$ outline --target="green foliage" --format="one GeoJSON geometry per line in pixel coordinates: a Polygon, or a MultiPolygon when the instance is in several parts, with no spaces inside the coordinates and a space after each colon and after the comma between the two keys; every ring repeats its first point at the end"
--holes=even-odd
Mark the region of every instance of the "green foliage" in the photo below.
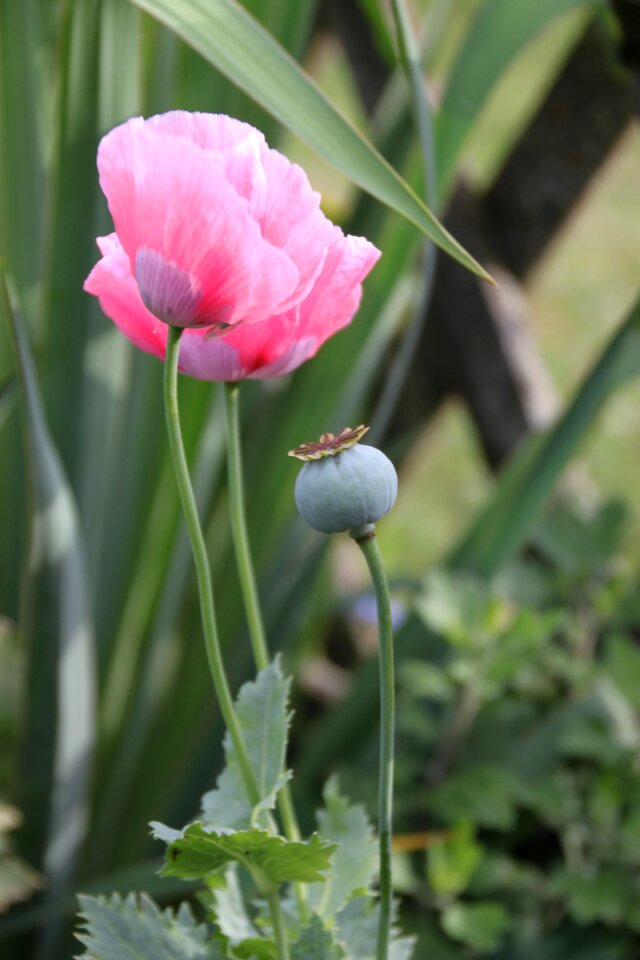
{"type": "Polygon", "coordinates": [[[427,862],[427,873],[430,886],[436,896],[459,895],[467,888],[472,877],[483,857],[483,850],[475,840],[473,827],[469,824],[464,824],[430,847],[427,862]]]}
{"type": "Polygon", "coordinates": [[[155,823],[153,827],[154,836],[168,844],[163,875],[192,879],[203,879],[234,861],[247,867],[266,885],[277,885],[291,881],[309,883],[320,880],[329,868],[331,854],[336,847],[325,842],[316,834],[305,842],[292,842],[257,828],[225,833],[195,822],[180,832],[155,823]]]}
{"type": "Polygon", "coordinates": [[[324,926],[318,916],[312,918],[311,922],[302,932],[299,938],[292,948],[291,955],[293,960],[344,960],[345,954],[339,945],[334,942],[332,935],[324,926]]]}
{"type": "Polygon", "coordinates": [[[336,781],[331,779],[325,788],[324,794],[325,808],[318,812],[318,830],[320,838],[337,845],[332,860],[332,868],[329,876],[322,884],[310,886],[308,893],[309,904],[324,919],[330,919],[342,908],[354,892],[367,889],[377,871],[378,850],[364,806],[350,806],[346,798],[339,793],[336,781]]]}
{"type": "Polygon", "coordinates": [[[404,756],[400,772],[408,800],[403,814],[410,820],[427,807],[431,829],[441,831],[427,847],[427,876],[442,929],[452,941],[466,945],[473,955],[526,956],[529,942],[553,956],[556,943],[564,942],[567,955],[583,958],[579,930],[607,928],[613,956],[632,958],[625,936],[638,929],[638,867],[640,863],[640,800],[636,768],[640,734],[636,676],[638,653],[633,637],[619,630],[618,610],[626,607],[635,590],[633,574],[620,575],[616,555],[622,527],[619,508],[606,504],[589,518],[557,503],[550,518],[535,532],[534,541],[547,548],[491,583],[472,581],[467,574],[439,574],[429,579],[418,605],[424,621],[445,643],[426,680],[409,669],[402,675],[400,716],[412,716],[403,736],[411,740],[422,723],[421,752],[436,758],[427,771],[404,756]],[[537,584],[536,607],[529,606],[530,585],[522,575],[527,569],[537,584]]]}
{"type": "Polygon", "coordinates": [[[202,803],[202,819],[216,828],[245,828],[263,819],[262,814],[274,808],[278,791],[288,779],[284,764],[290,715],[287,708],[290,681],[283,676],[279,661],[277,660],[260,673],[256,681],[245,683],[239,692],[236,703],[236,713],[258,789],[260,802],[252,809],[248,801],[240,769],[229,734],[225,735],[225,753],[227,765],[218,780],[217,789],[204,795],[202,803]]]}
{"type": "Polygon", "coordinates": [[[92,960],[195,960],[200,957],[206,960],[224,960],[224,952],[220,946],[208,939],[206,926],[197,924],[189,907],[184,903],[176,913],[170,910],[161,911],[151,899],[143,894],[138,897],[131,895],[124,900],[116,894],[110,898],[80,897],[81,916],[84,927],[77,935],[87,950],[81,959],[92,960]]]}
{"type": "Polygon", "coordinates": [[[500,945],[509,927],[509,919],[505,907],[499,903],[486,903],[464,904],[456,903],[445,909],[442,919],[443,927],[452,938],[474,949],[480,954],[484,954],[494,951],[496,947],[500,945]]]}
{"type": "MultiPolygon", "coordinates": [[[[4,326],[0,354],[0,587],[1,613],[22,645],[20,661],[2,677],[3,736],[15,743],[21,717],[24,764],[6,777],[27,818],[14,847],[40,867],[48,846],[48,897],[0,918],[6,954],[54,960],[70,954],[56,939],[78,853],[84,890],[145,889],[176,894],[176,884],[156,880],[143,825],[152,817],[183,823],[192,815],[219,759],[210,746],[223,742],[201,645],[189,554],[182,536],[159,404],[161,369],[122,338],[82,292],[82,281],[96,256],[94,236],[110,229],[94,171],[98,136],[128,116],[174,108],[222,111],[259,124],[276,146],[282,133],[258,102],[386,205],[356,197],[356,225],[385,251],[367,286],[358,319],[311,363],[271,389],[248,383],[243,399],[250,527],[271,638],[286,650],[294,669],[328,622],[324,590],[318,620],[308,618],[321,550],[291,525],[293,474],[283,452],[306,436],[361,418],[411,306],[418,224],[470,264],[408,187],[415,172],[404,156],[410,133],[381,144],[374,124],[370,133],[379,154],[331,106],[304,72],[325,52],[325,42],[307,48],[314,0],[215,0],[20,0],[0,4],[0,247],[29,331],[34,356],[23,419],[4,326]],[[44,518],[46,564],[33,576],[24,530],[44,518]],[[98,661],[100,702],[92,709],[91,651],[98,661]],[[24,676],[37,680],[27,703],[14,696],[24,676]],[[45,429],[34,413],[36,375],[42,388],[45,429]],[[80,638],[84,653],[72,662],[63,651],[80,638]],[[40,927],[37,945],[13,936],[40,927]],[[31,602],[18,609],[24,573],[31,602]],[[55,835],[72,841],[66,849],[48,844],[55,835]],[[231,85],[228,77],[258,99],[254,103],[231,85]],[[95,778],[91,798],[85,789],[90,766],[95,778]],[[24,463],[24,448],[41,459],[24,463]]],[[[556,511],[540,524],[541,509],[608,397],[639,369],[637,311],[618,332],[556,428],[525,446],[453,556],[452,566],[499,580],[432,579],[399,642],[403,754],[398,769],[398,830],[435,830],[427,855],[430,897],[422,852],[411,856],[416,906],[403,906],[422,938],[415,954],[436,960],[473,956],[492,938],[501,960],[632,960],[640,850],[640,797],[635,766],[638,748],[638,587],[614,556],[621,512],[603,510],[594,521],[556,511]],[[535,551],[524,560],[505,566],[526,543],[535,551]],[[508,911],[512,929],[500,929],[498,903],[508,911]]],[[[263,801],[256,811],[247,806],[228,743],[225,770],[203,802],[202,833],[225,843],[234,868],[220,866],[206,901],[210,925],[198,927],[186,909],[163,915],[149,900],[84,900],[89,956],[114,960],[139,942],[142,956],[275,958],[271,923],[227,829],[264,841],[276,792],[285,778],[287,682],[276,668],[246,689],[246,722],[263,801]]],[[[363,812],[329,791],[319,820],[321,840],[341,843],[330,859],[318,838],[300,846],[330,868],[307,888],[320,917],[301,918],[292,888],[280,890],[294,960],[312,955],[363,960],[374,955],[375,901],[361,892],[371,884],[372,840],[363,812]],[[322,922],[337,910],[333,928],[322,922]]],[[[473,7],[479,15],[456,55],[436,122],[441,182],[451,181],[459,148],[505,64],[542,27],[572,2],[431,3],[450,50],[473,7]]],[[[209,386],[184,382],[181,387],[187,444],[212,560],[225,654],[235,684],[249,671],[234,564],[230,562],[219,408],[209,386]]],[[[376,697],[368,694],[366,667],[345,705],[309,724],[303,704],[298,750],[303,821],[310,823],[327,756],[366,801],[375,793],[368,760],[374,754],[376,697]],[[332,719],[350,713],[337,738],[332,719]]],[[[379,45],[391,63],[393,48],[379,4],[360,0],[375,21],[379,45]]],[[[410,956],[411,942],[401,938],[392,947],[395,960],[410,956]]],[[[277,860],[284,854],[277,837],[267,836],[277,860]]],[[[396,437],[400,457],[412,439],[396,437]]],[[[17,312],[0,304],[1,320],[17,312]]]]}
{"type": "MultiPolygon", "coordinates": [[[[337,938],[344,948],[345,960],[376,960],[376,934],[378,922],[378,911],[370,897],[354,897],[337,917],[337,938]]],[[[412,957],[415,944],[414,938],[398,936],[397,931],[392,931],[392,938],[389,949],[390,960],[408,960],[412,957]]]]}

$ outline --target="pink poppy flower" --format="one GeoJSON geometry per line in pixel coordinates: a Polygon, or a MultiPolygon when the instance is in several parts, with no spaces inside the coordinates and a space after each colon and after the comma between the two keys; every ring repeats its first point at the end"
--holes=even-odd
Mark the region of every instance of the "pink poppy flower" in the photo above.
{"type": "Polygon", "coordinates": [[[116,232],[97,240],[102,256],[85,282],[85,289],[98,297],[103,310],[136,346],[163,359],[165,353],[168,323],[185,328],[180,347],[180,370],[194,377],[210,380],[277,377],[287,373],[315,354],[326,339],[350,322],[360,303],[362,282],[379,257],[379,251],[365,239],[346,235],[326,218],[303,170],[267,145],[262,134],[251,126],[226,116],[177,111],[145,119],[135,117],[111,131],[101,142],[98,153],[99,181],[108,201],[116,232]]]}

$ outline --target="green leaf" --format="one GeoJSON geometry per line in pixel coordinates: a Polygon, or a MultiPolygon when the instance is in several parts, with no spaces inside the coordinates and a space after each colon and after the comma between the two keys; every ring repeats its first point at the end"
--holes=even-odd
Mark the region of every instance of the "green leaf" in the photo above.
{"type": "Polygon", "coordinates": [[[518,782],[510,771],[498,766],[477,764],[450,776],[442,783],[432,788],[427,795],[427,806],[445,822],[455,824],[464,820],[493,829],[502,830],[509,830],[514,823],[517,798],[518,782]]]}
{"type": "Polygon", "coordinates": [[[427,867],[429,882],[434,893],[441,895],[458,895],[466,889],[482,858],[483,849],[475,840],[472,824],[464,824],[440,841],[431,845],[428,851],[427,867]]]}
{"type": "Polygon", "coordinates": [[[446,191],[454,172],[457,155],[492,88],[516,54],[541,30],[556,17],[577,6],[601,6],[601,0],[520,0],[515,4],[510,0],[488,0],[481,8],[461,48],[449,77],[446,92],[436,120],[437,169],[441,178],[442,193],[446,191]]]}
{"type": "Polygon", "coordinates": [[[80,960],[181,960],[195,960],[200,957],[209,960],[224,960],[225,955],[220,946],[213,942],[207,942],[207,928],[197,924],[188,905],[183,903],[176,914],[170,910],[161,911],[154,901],[144,894],[137,897],[130,895],[124,900],[116,894],[110,898],[79,896],[84,929],[75,934],[87,949],[80,960]]]}
{"type": "Polygon", "coordinates": [[[211,889],[201,894],[199,898],[208,911],[208,916],[218,927],[234,958],[252,958],[252,960],[279,960],[275,944],[272,940],[263,938],[249,916],[238,878],[238,864],[232,863],[225,870],[224,882],[215,876],[215,883],[209,882],[211,889]]]}
{"type": "Polygon", "coordinates": [[[640,709],[640,651],[635,643],[629,638],[622,635],[616,635],[607,640],[605,661],[607,672],[619,690],[634,708],[640,709]]]}
{"type": "Polygon", "coordinates": [[[277,948],[274,942],[262,938],[255,937],[244,940],[233,949],[233,955],[234,960],[278,960],[278,955],[277,948]]]}
{"type": "MultiPolygon", "coordinates": [[[[371,897],[361,896],[350,901],[337,917],[337,938],[345,952],[345,960],[375,960],[379,910],[371,897]]],[[[415,937],[399,937],[394,925],[389,949],[389,960],[408,960],[412,957],[415,944],[415,937]]]]}
{"type": "Polygon", "coordinates": [[[260,802],[253,810],[246,797],[246,791],[230,736],[225,735],[225,751],[227,766],[217,781],[217,788],[204,795],[202,802],[202,817],[205,822],[217,828],[239,829],[251,826],[263,811],[274,809],[277,793],[289,776],[284,770],[284,764],[288,730],[291,716],[287,708],[290,680],[284,678],[278,658],[260,673],[255,682],[248,682],[240,689],[236,702],[236,714],[260,797],[260,802]]]}
{"type": "Polygon", "coordinates": [[[632,911],[638,916],[638,892],[633,871],[616,866],[598,868],[593,873],[582,873],[566,869],[558,870],[552,880],[553,891],[567,897],[569,912],[581,925],[600,921],[612,925],[628,922],[632,911]]]}
{"type": "Polygon", "coordinates": [[[187,879],[204,878],[235,861],[257,871],[270,883],[300,882],[309,883],[321,880],[330,868],[330,858],[336,846],[323,841],[316,833],[307,841],[291,842],[257,828],[234,832],[218,831],[195,822],[179,833],[158,823],[152,823],[154,836],[167,842],[166,862],[161,875],[180,877],[187,879]]]}
{"type": "Polygon", "coordinates": [[[445,570],[438,570],[429,574],[425,582],[423,591],[418,601],[417,609],[429,628],[445,637],[450,644],[463,648],[472,649],[477,648],[480,635],[490,630],[496,605],[496,598],[492,596],[485,583],[478,579],[465,574],[454,574],[445,570]]]}
{"type": "Polygon", "coordinates": [[[442,919],[442,926],[449,936],[471,947],[480,953],[488,953],[497,949],[509,928],[510,922],[506,909],[501,903],[487,902],[470,904],[454,903],[443,912],[442,919]]]}
{"type": "Polygon", "coordinates": [[[291,960],[344,960],[345,955],[341,947],[336,944],[330,931],[325,928],[319,917],[313,916],[311,922],[302,932],[300,937],[291,949],[291,960]]]}
{"type": "Polygon", "coordinates": [[[308,892],[308,903],[325,920],[334,916],[354,893],[366,889],[376,873],[377,865],[377,845],[364,807],[360,805],[350,806],[348,800],[339,793],[336,780],[332,778],[326,785],[324,793],[325,809],[318,812],[318,832],[323,839],[338,845],[332,860],[331,874],[322,884],[312,885],[308,892]]]}
{"type": "Polygon", "coordinates": [[[216,886],[205,894],[207,905],[210,909],[212,918],[216,923],[227,940],[234,946],[245,940],[257,937],[258,933],[248,914],[240,886],[238,880],[236,864],[231,864],[225,872],[225,881],[223,886],[216,886]]]}
{"type": "Polygon", "coordinates": [[[488,577],[494,576],[521,544],[531,529],[544,503],[575,450],[591,428],[604,403],[614,391],[633,377],[640,375],[640,301],[637,301],[623,324],[614,335],[567,410],[554,427],[545,433],[531,438],[509,464],[501,476],[491,499],[449,559],[450,566],[471,570],[488,577]]]}
{"type": "Polygon", "coordinates": [[[446,252],[479,276],[490,279],[487,273],[451,236],[408,185],[364,137],[342,116],[301,68],[255,19],[234,0],[131,0],[167,26],[294,133],[367,192],[411,221],[446,252]]]}

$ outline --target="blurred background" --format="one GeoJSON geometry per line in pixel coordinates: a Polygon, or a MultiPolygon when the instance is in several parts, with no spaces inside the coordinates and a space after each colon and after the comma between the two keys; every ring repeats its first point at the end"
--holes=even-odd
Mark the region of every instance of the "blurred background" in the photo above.
{"type": "MultiPolygon", "coordinates": [[[[286,451],[324,432],[362,421],[399,468],[400,500],[378,529],[396,600],[399,704],[395,875],[404,927],[418,933],[417,959],[632,960],[640,955],[640,379],[639,243],[640,201],[640,5],[634,0],[411,0],[408,25],[423,68],[425,97],[412,90],[398,64],[396,27],[387,4],[371,0],[254,0],[242,4],[385,156],[499,282],[493,289],[432,248],[412,225],[358,189],[295,135],[295,116],[284,89],[281,124],[218,70],[212,17],[224,0],[3,0],[0,4],[0,258],[9,288],[0,309],[0,957],[59,960],[74,953],[70,933],[77,892],[148,890],[163,904],[188,893],[186,885],[156,878],[161,852],[148,836],[147,821],[186,822],[220,770],[222,730],[205,663],[194,577],[164,436],[160,364],[125,341],[81,287],[97,256],[95,237],[111,230],[94,165],[99,137],[122,119],[177,108],[229,113],[263,129],[270,143],[304,166],[326,212],[349,232],[366,235],[384,251],[354,322],[303,368],[281,381],[245,383],[243,405],[249,520],[271,645],[294,676],[293,794],[305,830],[311,831],[325,778],[336,771],[351,798],[369,804],[375,793],[377,690],[373,605],[360,556],[348,538],[323,539],[296,521],[292,492],[296,469],[286,451]],[[193,22],[204,24],[196,53],[184,40],[193,22]]],[[[234,687],[253,673],[227,526],[223,413],[218,385],[182,381],[184,426],[211,557],[227,660],[234,687]]]]}

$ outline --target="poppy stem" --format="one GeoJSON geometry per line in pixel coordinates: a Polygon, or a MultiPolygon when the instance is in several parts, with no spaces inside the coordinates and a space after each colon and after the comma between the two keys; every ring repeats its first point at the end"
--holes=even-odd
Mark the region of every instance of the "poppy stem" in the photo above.
{"type": "Polygon", "coordinates": [[[381,554],[373,527],[368,525],[349,532],[362,551],[368,566],[376,597],[379,633],[380,715],[380,761],[378,807],[378,821],[380,860],[380,897],[376,960],[387,960],[389,948],[392,907],[392,882],[391,859],[393,786],[394,760],[394,722],[395,698],[393,636],[389,590],[381,554]]]}
{"type": "Polygon", "coordinates": [[[239,396],[240,396],[239,383],[228,382],[224,384],[227,452],[229,510],[236,560],[255,663],[258,670],[263,670],[269,665],[269,657],[255,574],[251,554],[246,520],[243,470],[240,435],[239,396]]]}
{"type": "MultiPolygon", "coordinates": [[[[205,645],[214,685],[223,718],[230,735],[250,803],[253,807],[259,802],[260,796],[235,712],[222,657],[216,619],[209,561],[189,474],[180,425],[177,376],[180,341],[182,329],[169,325],[165,361],[164,396],[169,442],[179,492],[196,567],[205,645]]],[[[277,946],[279,960],[289,960],[289,951],[278,890],[267,897],[277,946]]]]}
{"type": "Polygon", "coordinates": [[[230,735],[250,803],[254,806],[260,801],[259,793],[236,716],[222,658],[216,619],[210,570],[207,552],[189,474],[181,431],[178,400],[177,373],[181,328],[169,326],[168,331],[164,377],[164,399],[169,442],[175,474],[196,568],[205,646],[217,698],[223,718],[230,735]]]}
{"type": "MultiPolygon", "coordinates": [[[[227,381],[224,386],[226,426],[229,505],[231,528],[239,576],[256,668],[261,671],[269,665],[269,655],[256,578],[251,554],[246,517],[240,422],[240,384],[227,381]]],[[[299,841],[301,837],[288,782],[279,790],[278,805],[285,835],[289,841],[299,841]]],[[[297,884],[296,891],[298,902],[304,915],[304,891],[301,884],[297,884]]]]}
{"type": "Polygon", "coordinates": [[[276,947],[280,960],[289,960],[289,947],[282,909],[278,892],[274,891],[267,896],[267,900],[271,916],[276,947]]]}

